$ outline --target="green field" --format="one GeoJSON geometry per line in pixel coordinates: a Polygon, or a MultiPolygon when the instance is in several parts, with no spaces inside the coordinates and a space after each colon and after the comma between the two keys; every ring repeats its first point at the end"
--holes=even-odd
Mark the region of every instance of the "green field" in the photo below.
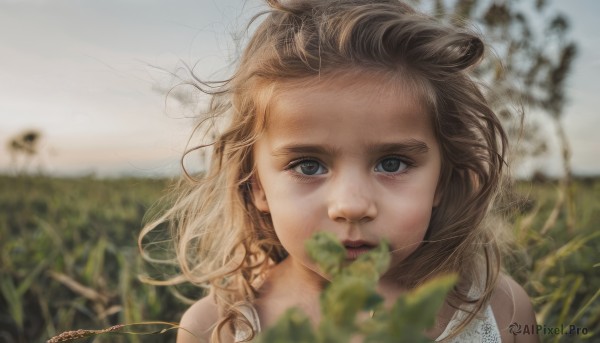
{"type": "MultiPolygon", "coordinates": [[[[150,206],[165,194],[170,181],[132,178],[101,180],[93,178],[62,179],[38,177],[0,177],[0,342],[44,342],[50,337],[63,331],[77,329],[101,329],[116,324],[158,320],[176,322],[187,305],[181,299],[181,295],[194,298],[201,295],[200,291],[187,287],[177,289],[147,285],[138,280],[138,274],[145,273],[160,277],[167,269],[153,269],[142,261],[137,249],[137,238],[143,218],[150,206]]],[[[549,328],[573,325],[587,330],[588,334],[578,336],[542,335],[543,342],[599,341],[597,334],[600,330],[600,179],[577,180],[572,188],[573,202],[566,197],[563,205],[554,210],[559,195],[557,183],[532,184],[523,182],[518,185],[520,210],[511,220],[519,247],[509,265],[510,272],[526,289],[532,297],[540,323],[549,328]]],[[[96,342],[158,342],[173,341],[173,333],[160,335],[104,335],[96,342]]],[[[135,331],[153,331],[163,327],[140,326],[135,331]]]]}

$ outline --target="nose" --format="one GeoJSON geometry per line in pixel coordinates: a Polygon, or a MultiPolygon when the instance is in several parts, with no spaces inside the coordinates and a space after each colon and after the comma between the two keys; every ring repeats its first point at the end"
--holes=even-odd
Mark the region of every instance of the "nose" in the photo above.
{"type": "Polygon", "coordinates": [[[358,175],[349,173],[345,175],[340,175],[334,180],[332,180],[332,184],[329,195],[328,215],[333,220],[337,222],[351,222],[355,223],[371,221],[377,216],[377,208],[373,192],[372,187],[364,178],[358,175]]]}

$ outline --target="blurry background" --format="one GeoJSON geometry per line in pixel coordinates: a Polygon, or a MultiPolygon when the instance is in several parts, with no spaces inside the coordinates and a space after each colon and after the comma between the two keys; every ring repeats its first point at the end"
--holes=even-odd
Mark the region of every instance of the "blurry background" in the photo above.
{"type": "MultiPolygon", "coordinates": [[[[235,58],[235,45],[231,35],[241,32],[250,16],[260,9],[258,1],[227,0],[223,1],[115,1],[53,1],[35,0],[13,1],[1,0],[0,5],[0,41],[2,45],[0,59],[0,142],[6,143],[25,130],[34,129],[42,133],[38,155],[31,168],[41,167],[46,173],[54,175],[78,175],[94,173],[103,176],[134,175],[174,175],[179,172],[178,161],[192,126],[185,113],[166,101],[166,92],[176,81],[165,71],[175,71],[182,61],[190,65],[198,62],[194,70],[203,78],[216,77],[235,58]]],[[[576,39],[578,52],[564,89],[568,97],[563,113],[564,127],[572,145],[572,166],[575,174],[599,174],[600,167],[600,136],[595,132],[600,125],[600,103],[598,79],[600,75],[600,23],[597,19],[600,9],[600,2],[592,0],[552,1],[545,10],[545,18],[562,11],[569,20],[570,30],[568,37],[576,39]]],[[[548,152],[524,164],[518,174],[527,176],[534,168],[555,176],[561,173],[560,160],[554,138],[554,128],[548,125],[543,128],[547,134],[548,152]]],[[[0,151],[0,171],[7,172],[13,163],[4,143],[0,151]]],[[[538,16],[533,16],[532,26],[543,26],[538,16]]]]}
{"type": "MultiPolygon", "coordinates": [[[[101,1],[1,1],[0,5],[0,41],[2,45],[0,59],[0,142],[6,143],[24,130],[33,129],[41,133],[38,156],[31,168],[41,167],[45,173],[53,175],[78,175],[94,173],[101,176],[135,175],[140,176],[171,176],[178,173],[178,161],[192,128],[192,122],[184,117],[188,115],[166,103],[166,93],[176,82],[168,72],[174,72],[184,62],[191,65],[198,62],[194,70],[203,77],[213,77],[231,62],[235,48],[230,34],[243,28],[249,15],[257,12],[256,1],[243,6],[242,1],[101,1]]],[[[7,172],[13,163],[6,144],[2,144],[0,155],[0,170],[7,172]]]]}
{"type": "MultiPolygon", "coordinates": [[[[186,78],[186,64],[202,79],[224,79],[237,55],[247,20],[263,8],[259,0],[181,0],[177,1],[141,0],[72,1],[60,0],[0,0],[0,342],[41,342],[67,329],[102,329],[118,323],[133,323],[151,320],[177,321],[187,306],[185,297],[195,299],[203,292],[191,286],[157,287],[142,283],[138,277],[145,274],[162,280],[176,270],[168,266],[150,266],[142,261],[136,244],[143,218],[180,173],[179,162],[194,124],[193,116],[208,98],[180,86],[167,98],[166,93],[186,78]]],[[[600,114],[600,35],[600,2],[595,0],[412,0],[415,4],[452,22],[455,17],[469,17],[488,38],[505,72],[492,59],[477,70],[499,96],[491,100],[505,124],[516,152],[517,193],[509,200],[515,211],[505,214],[516,237],[515,254],[507,262],[507,271],[524,286],[532,298],[539,322],[547,327],[574,326],[586,330],[586,335],[542,335],[543,342],[600,341],[600,189],[600,114]],[[508,95],[519,95],[527,114],[525,130],[519,134],[514,108],[505,100],[508,95]]],[[[161,342],[173,340],[172,331],[164,336],[107,336],[96,341],[161,342]]],[[[169,326],[133,326],[132,330],[149,332],[169,326]]],[[[159,242],[168,237],[160,230],[147,241],[159,242]]],[[[158,253],[167,258],[165,246],[158,246],[158,253]]]]}

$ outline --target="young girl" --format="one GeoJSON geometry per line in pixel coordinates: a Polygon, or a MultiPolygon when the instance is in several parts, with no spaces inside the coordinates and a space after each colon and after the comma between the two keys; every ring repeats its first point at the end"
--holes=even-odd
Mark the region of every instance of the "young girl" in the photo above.
{"type": "Polygon", "coordinates": [[[319,295],[327,281],[304,251],[304,242],[316,231],[330,231],[345,245],[349,262],[384,239],[390,243],[392,264],[379,281],[378,290],[390,305],[399,295],[437,275],[455,272],[460,278],[438,315],[436,326],[426,333],[431,339],[446,342],[516,342],[537,341],[537,336],[510,333],[509,325],[535,325],[535,317],[527,294],[512,279],[501,273],[502,228],[489,217],[503,179],[507,139],[479,86],[468,73],[482,58],[485,46],[475,34],[437,21],[396,0],[268,0],[271,9],[253,34],[231,79],[214,93],[209,115],[203,123],[217,128],[216,119],[229,120],[225,130],[216,134],[210,166],[200,180],[188,180],[174,206],[164,216],[144,229],[140,240],[161,222],[170,221],[175,229],[174,240],[182,275],[171,283],[187,281],[209,289],[209,295],[192,305],[182,318],[178,342],[246,342],[270,326],[290,307],[300,307],[315,323],[319,322],[319,295]]]}

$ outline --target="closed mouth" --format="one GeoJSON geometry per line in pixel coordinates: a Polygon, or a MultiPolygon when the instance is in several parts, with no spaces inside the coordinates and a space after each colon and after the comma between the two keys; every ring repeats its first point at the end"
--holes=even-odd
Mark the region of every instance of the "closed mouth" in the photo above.
{"type": "Polygon", "coordinates": [[[375,247],[375,245],[365,241],[344,241],[342,243],[346,249],[346,260],[355,260],[361,255],[369,251],[375,247]]]}

